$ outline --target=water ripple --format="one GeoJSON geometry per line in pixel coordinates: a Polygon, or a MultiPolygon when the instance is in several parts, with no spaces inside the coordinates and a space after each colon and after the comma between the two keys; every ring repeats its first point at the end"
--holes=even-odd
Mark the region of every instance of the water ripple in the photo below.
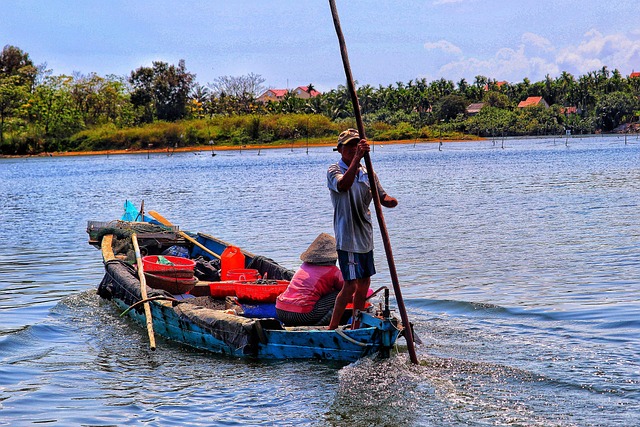
{"type": "MultiPolygon", "coordinates": [[[[550,139],[506,140],[504,149],[489,142],[445,143],[441,152],[433,144],[377,146],[371,156],[384,188],[399,200],[398,208],[384,211],[399,277],[411,321],[424,344],[417,349],[421,366],[409,366],[404,348],[387,361],[366,359],[351,365],[312,362],[253,362],[213,356],[158,339],[158,352],[149,352],[146,333],[94,293],[102,275],[100,252],[87,245],[86,220],[111,220],[119,215],[125,197],[156,210],[185,229],[206,231],[295,269],[300,264],[299,255],[319,233],[332,231],[332,212],[325,181],[326,167],[337,158],[329,148],[312,148],[309,152],[285,150],[228,152],[215,157],[191,154],[27,159],[0,159],[0,314],[0,425],[199,425],[367,426],[374,425],[457,426],[464,425],[591,426],[634,425],[640,416],[640,352],[639,263],[640,144],[623,145],[614,138],[573,138],[569,147],[550,139]]],[[[375,232],[377,273],[372,285],[391,287],[379,234],[375,232]]]]}

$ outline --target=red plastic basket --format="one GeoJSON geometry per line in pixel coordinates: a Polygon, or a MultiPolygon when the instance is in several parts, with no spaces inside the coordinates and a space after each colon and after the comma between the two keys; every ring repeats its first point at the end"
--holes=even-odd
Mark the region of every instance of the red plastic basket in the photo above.
{"type": "Polygon", "coordinates": [[[236,282],[230,281],[222,281],[218,282],[211,282],[209,285],[210,295],[215,298],[224,298],[227,296],[236,296],[236,282]]]}
{"type": "Polygon", "coordinates": [[[195,267],[195,261],[187,258],[166,255],[163,257],[174,265],[169,265],[158,263],[158,256],[154,255],[150,255],[142,257],[144,272],[161,273],[171,271],[175,271],[184,270],[193,272],[195,267]]]}
{"type": "Polygon", "coordinates": [[[150,288],[162,289],[176,295],[187,293],[195,287],[197,280],[193,275],[189,278],[180,278],[158,275],[145,272],[146,283],[150,288]]]}
{"type": "Polygon", "coordinates": [[[235,291],[238,299],[242,300],[266,302],[275,302],[278,295],[285,291],[290,281],[280,280],[269,280],[264,284],[257,282],[236,282],[235,287],[235,291]]]}

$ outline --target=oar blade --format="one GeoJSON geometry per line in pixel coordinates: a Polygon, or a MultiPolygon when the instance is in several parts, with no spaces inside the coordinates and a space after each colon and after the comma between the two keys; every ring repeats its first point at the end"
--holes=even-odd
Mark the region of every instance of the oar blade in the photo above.
{"type": "Polygon", "coordinates": [[[171,222],[164,217],[160,214],[157,212],[152,210],[147,212],[150,216],[163,225],[168,226],[172,226],[171,222]]]}

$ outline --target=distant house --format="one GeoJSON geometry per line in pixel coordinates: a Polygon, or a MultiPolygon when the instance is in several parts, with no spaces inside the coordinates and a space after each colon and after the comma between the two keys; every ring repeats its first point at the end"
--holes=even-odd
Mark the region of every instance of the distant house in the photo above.
{"type": "Polygon", "coordinates": [[[640,72],[632,72],[629,76],[629,78],[640,78],[640,72]]]}
{"type": "Polygon", "coordinates": [[[482,103],[473,103],[468,106],[466,110],[466,111],[469,116],[473,116],[479,113],[479,112],[485,104],[481,102],[482,103]]]}
{"type": "Polygon", "coordinates": [[[548,103],[540,96],[536,96],[538,97],[529,97],[523,101],[522,101],[518,104],[518,108],[523,108],[535,106],[544,106],[544,108],[549,108],[549,107],[548,103]]]}
{"type": "Polygon", "coordinates": [[[259,96],[256,100],[261,102],[266,103],[270,101],[281,101],[287,93],[287,89],[269,89],[259,96]]]}
{"type": "MultiPolygon", "coordinates": [[[[507,81],[499,81],[495,82],[495,84],[499,90],[503,85],[504,85],[508,83],[507,81]]],[[[485,84],[484,89],[486,91],[490,90],[489,89],[489,84],[485,84]]]]}
{"type": "Polygon", "coordinates": [[[579,112],[577,107],[573,106],[568,106],[570,107],[561,107],[560,109],[560,113],[566,115],[564,116],[568,116],[574,114],[578,114],[579,112]]]}
{"type": "MultiPolygon", "coordinates": [[[[257,99],[257,101],[265,103],[272,101],[274,102],[281,101],[285,96],[289,90],[287,89],[270,89],[261,94],[257,99]]],[[[315,89],[311,89],[310,94],[308,90],[308,86],[300,86],[292,90],[294,96],[301,99],[308,99],[322,94],[315,89]]]]}
{"type": "Polygon", "coordinates": [[[312,88],[310,92],[309,93],[308,86],[300,86],[295,89],[294,90],[294,94],[299,98],[303,99],[307,99],[315,97],[321,94],[321,93],[316,90],[312,88]]]}

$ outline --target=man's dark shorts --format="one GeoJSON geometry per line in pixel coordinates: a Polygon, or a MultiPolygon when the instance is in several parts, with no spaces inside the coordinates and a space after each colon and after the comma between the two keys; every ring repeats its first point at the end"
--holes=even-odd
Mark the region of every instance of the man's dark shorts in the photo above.
{"type": "Polygon", "coordinates": [[[340,269],[345,281],[371,277],[376,273],[374,262],[373,251],[366,253],[356,253],[337,250],[340,269]]]}

